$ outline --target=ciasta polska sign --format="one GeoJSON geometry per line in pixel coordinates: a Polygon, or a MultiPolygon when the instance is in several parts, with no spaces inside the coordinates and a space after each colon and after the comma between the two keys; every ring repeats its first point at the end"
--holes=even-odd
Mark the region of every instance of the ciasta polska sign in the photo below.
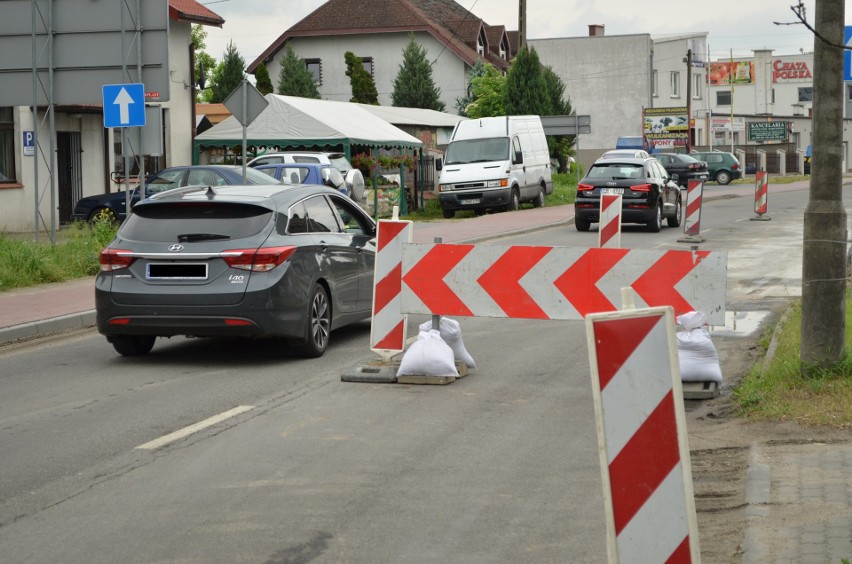
{"type": "Polygon", "coordinates": [[[772,81],[775,82],[793,80],[799,81],[804,80],[812,80],[812,74],[806,61],[785,61],[778,59],[773,62],[772,81]]]}

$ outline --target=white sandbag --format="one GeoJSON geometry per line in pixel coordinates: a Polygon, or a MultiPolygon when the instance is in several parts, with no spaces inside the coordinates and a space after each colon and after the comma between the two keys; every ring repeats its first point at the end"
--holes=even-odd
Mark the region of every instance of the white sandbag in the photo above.
{"type": "Polygon", "coordinates": [[[704,324],[706,318],[704,314],[699,312],[690,312],[677,317],[677,322],[685,329],[676,333],[681,380],[685,382],[697,382],[712,381],[721,384],[723,379],[716,349],[704,324]]]}
{"type": "MultiPolygon", "coordinates": [[[[476,365],[474,360],[467,350],[462,339],[461,330],[459,322],[453,319],[446,317],[441,317],[439,325],[440,336],[450,347],[453,351],[455,360],[464,363],[468,368],[475,369],[476,365]]],[[[420,331],[429,331],[432,327],[432,321],[422,323],[419,327],[420,331]]]]}
{"type": "Polygon", "coordinates": [[[453,351],[444,341],[437,330],[419,331],[417,340],[404,352],[396,375],[454,376],[458,377],[458,372],[456,368],[453,351]]]}

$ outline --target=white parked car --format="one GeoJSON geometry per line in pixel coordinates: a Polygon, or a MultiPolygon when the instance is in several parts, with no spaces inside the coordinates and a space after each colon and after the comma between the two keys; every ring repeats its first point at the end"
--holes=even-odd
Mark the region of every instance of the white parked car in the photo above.
{"type": "Polygon", "coordinates": [[[347,195],[357,202],[361,202],[364,196],[365,185],[362,173],[351,165],[344,153],[334,152],[286,151],[288,152],[268,153],[256,157],[247,163],[249,167],[283,163],[311,163],[328,164],[338,169],[344,177],[347,189],[347,195]]]}

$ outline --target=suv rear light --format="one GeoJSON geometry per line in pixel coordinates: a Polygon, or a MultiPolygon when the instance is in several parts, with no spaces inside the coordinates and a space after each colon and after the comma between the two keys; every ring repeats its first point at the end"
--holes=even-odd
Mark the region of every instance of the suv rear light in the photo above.
{"type": "Polygon", "coordinates": [[[733,163],[731,166],[732,170],[737,170],[739,167],[738,163],[733,163]]]}
{"type": "Polygon", "coordinates": [[[699,163],[690,163],[688,168],[692,170],[702,168],[702,165],[699,163]]]}
{"type": "Polygon", "coordinates": [[[107,272],[129,267],[135,260],[132,251],[119,249],[104,248],[99,255],[100,270],[107,272]]]}
{"type": "Polygon", "coordinates": [[[578,191],[583,191],[592,190],[595,188],[591,185],[580,183],[578,186],[578,191]]]}
{"type": "Polygon", "coordinates": [[[283,246],[279,247],[273,247],[253,249],[245,249],[227,250],[222,253],[224,261],[232,268],[256,272],[266,272],[273,269],[288,259],[296,250],[296,246],[283,246]]]}
{"type": "Polygon", "coordinates": [[[641,184],[639,185],[632,186],[631,185],[630,190],[638,192],[650,192],[652,188],[652,184],[641,184]]]}

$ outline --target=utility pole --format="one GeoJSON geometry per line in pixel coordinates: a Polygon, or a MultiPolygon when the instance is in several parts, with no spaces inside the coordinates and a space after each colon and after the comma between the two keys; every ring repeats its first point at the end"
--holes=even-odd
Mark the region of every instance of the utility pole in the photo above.
{"type": "Polygon", "coordinates": [[[526,0],[519,0],[519,43],[518,47],[519,51],[526,47],[526,0]]]}
{"type": "Polygon", "coordinates": [[[692,93],[691,91],[692,87],[691,80],[692,72],[691,74],[692,64],[692,50],[688,48],[686,57],[684,60],[687,65],[687,71],[686,75],[687,79],[686,91],[687,105],[687,127],[686,150],[687,154],[691,153],[692,118],[691,105],[692,93]]]}
{"type": "Polygon", "coordinates": [[[842,180],[843,76],[844,12],[844,0],[816,0],[815,31],[821,36],[814,39],[813,155],[808,203],[804,215],[801,340],[800,358],[804,375],[814,368],[827,368],[842,358],[845,349],[846,263],[846,214],[842,199],[842,180]]]}

